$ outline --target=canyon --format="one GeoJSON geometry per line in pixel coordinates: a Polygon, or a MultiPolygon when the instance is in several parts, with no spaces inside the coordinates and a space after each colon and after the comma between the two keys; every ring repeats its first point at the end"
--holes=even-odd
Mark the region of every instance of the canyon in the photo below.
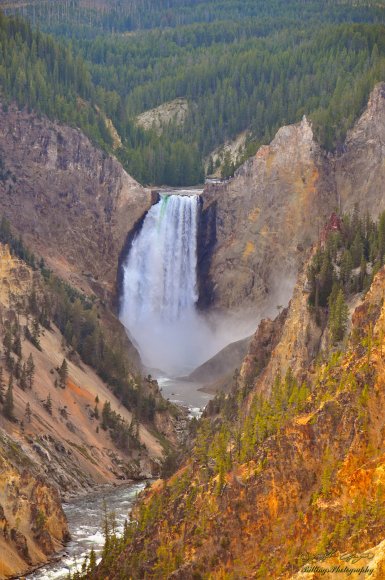
{"type": "Polygon", "coordinates": [[[309,275],[317,250],[326,253],[333,235],[349,227],[334,214],[348,211],[377,219],[385,204],[382,193],[385,86],[380,84],[373,92],[365,112],[349,134],[343,151],[337,156],[326,156],[314,142],[311,127],[306,118],[297,126],[281,129],[271,145],[259,151],[229,182],[204,188],[200,264],[207,271],[211,297],[203,306],[226,312],[241,304],[246,308],[257,303],[262,308],[269,296],[281,308],[274,320],[262,319],[238,372],[233,377],[231,390],[208,403],[193,448],[171,478],[156,481],[134,510],[135,524],[127,538],[115,546],[120,555],[116,562],[107,557],[88,577],[103,578],[107,571],[110,578],[129,577],[219,578],[229,575],[244,578],[292,578],[317,577],[335,578],[338,573],[366,573],[379,580],[384,575],[382,474],[384,462],[383,383],[383,319],[384,267],[380,269],[365,292],[352,293],[346,308],[349,338],[335,346],[330,329],[311,305],[309,275]],[[277,301],[282,296],[273,293],[278,270],[280,281],[294,280],[292,298],[287,308],[277,301]],[[268,243],[261,246],[252,244],[264,227],[268,243]],[[264,291],[253,279],[255,271],[261,275],[264,291]],[[284,158],[290,151],[296,163],[284,158]],[[270,186],[259,191],[258,183],[270,186]]]}
{"type": "MultiPolygon", "coordinates": [[[[234,178],[220,184],[207,184],[202,194],[202,211],[198,241],[199,307],[228,311],[251,308],[263,310],[273,294],[275,305],[288,302],[304,250],[315,241],[331,212],[350,210],[358,203],[361,212],[376,215],[384,208],[384,201],[379,192],[384,177],[383,154],[383,139],[385,132],[385,85],[381,82],[373,91],[365,110],[348,135],[342,150],[334,155],[326,154],[316,142],[310,122],[305,117],[300,123],[280,128],[270,145],[261,147],[258,152],[237,170],[234,178]],[[284,276],[287,280],[286,286],[281,283],[284,276]],[[282,276],[273,275],[278,269],[282,276]]],[[[116,159],[99,150],[78,130],[53,123],[42,117],[10,107],[7,112],[0,109],[0,153],[3,163],[3,178],[0,182],[0,208],[30,247],[45,259],[48,265],[73,284],[87,292],[95,292],[105,300],[116,301],[119,258],[141,224],[147,211],[158,199],[158,194],[142,187],[126,173],[116,159]]]]}
{"type": "Polygon", "coordinates": [[[327,351],[322,344],[329,331],[317,325],[308,305],[308,294],[303,283],[312,256],[308,256],[289,305],[274,321],[262,320],[251,342],[247,356],[228,396],[209,403],[198,433],[194,450],[171,478],[154,482],[134,511],[136,522],[128,541],[118,544],[119,558],[114,562],[107,558],[89,577],[95,579],[103,578],[107,571],[109,578],[138,577],[204,578],[207,574],[218,579],[230,574],[242,578],[306,578],[333,578],[363,573],[379,580],[384,574],[383,515],[384,423],[383,419],[384,339],[384,309],[385,269],[379,270],[365,296],[357,296],[351,306],[351,334],[343,346],[327,351]],[[303,402],[296,404],[275,430],[270,427],[277,419],[266,401],[283,396],[281,380],[298,383],[305,392],[303,402]],[[247,448],[248,439],[256,431],[262,439],[247,448]],[[255,416],[259,403],[262,411],[255,416]]]}
{"type": "Polygon", "coordinates": [[[15,578],[87,580],[245,578],[264,580],[385,576],[385,401],[384,392],[385,306],[385,2],[310,0],[112,0],[0,1],[0,580],[15,578]]]}
{"type": "MultiPolygon", "coordinates": [[[[0,213],[7,217],[14,232],[23,236],[24,243],[59,277],[81,294],[93,298],[96,313],[112,343],[118,342],[129,356],[131,380],[139,382],[141,390],[156,401],[157,411],[152,421],[138,424],[138,437],[141,447],[123,452],[116,447],[108,431],[98,430],[92,411],[97,396],[130,424],[134,416],[93,369],[74,355],[68,360],[69,378],[66,390],[52,388],[56,370],[67,353],[64,335],[55,324],[41,335],[41,351],[22,338],[23,357],[34,354],[36,373],[34,391],[15,389],[15,423],[1,417],[4,474],[1,478],[1,519],[3,529],[10,530],[2,545],[7,554],[7,575],[21,573],[53,553],[68,535],[57,489],[62,497],[92,489],[98,484],[159,475],[164,453],[177,446],[186,422],[185,414],[164,401],[155,380],[141,377],[144,373],[139,355],[118,319],[123,263],[152,206],[159,201],[159,194],[143,187],[129,176],[116,159],[94,146],[81,132],[12,106],[0,109],[0,213]],[[30,525],[18,531],[18,510],[29,523],[35,510],[44,510],[41,531],[30,525]],[[31,406],[34,419],[28,426],[22,419],[27,402],[31,406]],[[53,418],[42,404],[50,392],[54,409],[53,418]],[[64,404],[71,421],[59,413],[64,404]]],[[[312,373],[312,364],[321,347],[322,335],[307,309],[305,262],[331,213],[351,211],[358,205],[360,213],[376,217],[385,207],[382,185],[385,179],[385,83],[374,88],[365,111],[349,133],[343,148],[334,155],[325,153],[316,142],[309,119],[279,129],[271,144],[264,146],[236,172],[234,178],[219,184],[207,184],[200,197],[201,210],[197,239],[199,306],[201,312],[224,316],[235,314],[248,319],[255,332],[261,317],[268,316],[275,320],[263,320],[252,338],[246,356],[243,344],[231,368],[225,368],[230,378],[226,387],[231,396],[232,371],[239,367],[235,385],[248,393],[243,411],[251,405],[251,392],[269,397],[275,377],[291,370],[300,381],[312,373]]],[[[340,461],[349,462],[361,449],[359,422],[351,394],[342,392],[320,407],[297,419],[259,450],[259,456],[227,477],[228,491],[219,506],[222,517],[217,530],[201,522],[202,531],[221,541],[216,563],[209,564],[207,553],[187,537],[178,578],[201,569],[190,555],[195,553],[219,575],[233,569],[246,574],[239,562],[246,546],[245,566],[256,574],[255,534],[267,537],[278,551],[271,523],[289,502],[289,489],[293,500],[284,525],[289,526],[295,510],[303,512],[302,521],[317,517],[304,507],[321,476],[321,459],[329,445],[340,461]],[[238,520],[247,540],[235,540],[232,531],[235,501],[245,502],[238,520]],[[288,474],[293,467],[284,462],[282,453],[295,457],[295,472],[291,480],[288,474]],[[309,462],[307,473],[299,474],[303,457],[309,462]],[[247,506],[254,502],[258,508],[253,516],[247,506]],[[265,472],[266,456],[272,462],[265,472]],[[310,482],[312,469],[318,481],[310,482]],[[315,431],[320,443],[314,448],[315,431]],[[335,429],[337,434],[332,440],[328,435],[335,429]]],[[[8,296],[29,294],[41,275],[2,246],[0,265],[3,273],[0,288],[2,314],[1,333],[16,316],[8,296]]],[[[382,270],[374,280],[372,290],[353,315],[353,325],[366,324],[361,315],[373,306],[378,316],[374,321],[378,334],[383,314],[378,305],[384,278],[382,270]]],[[[215,503],[211,491],[206,489],[194,499],[194,506],[215,503]]],[[[382,465],[380,458],[365,451],[375,466],[368,476],[373,485],[382,465]]],[[[161,496],[173,483],[160,483],[151,490],[152,497],[161,496]]],[[[374,527],[361,547],[373,546],[380,538],[374,527]]],[[[165,501],[162,505],[173,522],[175,505],[165,501]]],[[[188,463],[174,478],[174,482],[183,481],[183,473],[190,473],[188,463]]],[[[208,404],[207,417],[216,417],[215,403],[208,404]]],[[[377,444],[380,425],[367,444],[377,444]]],[[[193,487],[201,484],[193,469],[193,487]]],[[[374,402],[369,404],[370,417],[374,420],[374,402]]],[[[353,363],[347,357],[343,364],[348,370],[353,363]]],[[[343,493],[354,495],[353,483],[343,493]]],[[[302,527],[291,543],[295,549],[302,527]]],[[[141,536],[131,548],[140,550],[141,536]]],[[[329,514],[329,507],[320,503],[319,508],[329,514]]],[[[179,496],[183,512],[186,496],[179,496]]],[[[174,521],[176,527],[182,524],[182,518],[174,521]]],[[[380,370],[382,358],[376,353],[380,370]]],[[[153,529],[145,531],[150,540],[153,529]]],[[[123,555],[126,563],[132,553],[123,555]]]]}

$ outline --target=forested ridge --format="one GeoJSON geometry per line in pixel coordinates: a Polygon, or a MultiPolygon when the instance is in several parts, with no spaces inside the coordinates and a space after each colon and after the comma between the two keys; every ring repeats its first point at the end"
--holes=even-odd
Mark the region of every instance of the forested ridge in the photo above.
{"type": "MultiPolygon", "coordinates": [[[[385,11],[383,3],[310,1],[239,2],[235,0],[206,2],[168,1],[148,2],[112,3],[109,9],[101,3],[84,4],[73,1],[50,3],[29,3],[21,9],[25,15],[44,29],[59,36],[55,39],[32,29],[20,19],[2,17],[0,82],[5,96],[60,121],[79,126],[97,143],[108,151],[113,150],[113,140],[106,124],[106,117],[111,119],[122,140],[122,146],[114,151],[129,172],[141,182],[147,184],[187,185],[202,182],[204,176],[203,163],[214,149],[246,130],[250,132],[239,163],[255,152],[260,145],[270,141],[280,126],[299,121],[304,113],[311,118],[318,138],[325,149],[334,150],[342,144],[346,133],[362,110],[375,83],[385,78],[385,11]],[[146,131],[136,125],[136,115],[179,97],[187,99],[190,108],[184,122],[177,124],[171,121],[158,132],[154,128],[146,131]]],[[[234,165],[230,164],[222,169],[225,178],[233,173],[234,165]]]]}
{"type": "Polygon", "coordinates": [[[299,16],[306,20],[359,21],[366,20],[377,22],[383,17],[382,9],[384,2],[368,0],[272,0],[268,1],[264,0],[111,0],[107,3],[100,0],[58,0],[54,2],[37,0],[1,0],[5,11],[11,13],[15,11],[30,19],[34,25],[38,24],[44,30],[70,36],[93,37],[100,32],[125,32],[129,31],[174,28],[195,23],[215,23],[225,21],[246,21],[257,17],[261,23],[261,31],[266,32],[287,25],[288,21],[298,21],[299,16]]]}

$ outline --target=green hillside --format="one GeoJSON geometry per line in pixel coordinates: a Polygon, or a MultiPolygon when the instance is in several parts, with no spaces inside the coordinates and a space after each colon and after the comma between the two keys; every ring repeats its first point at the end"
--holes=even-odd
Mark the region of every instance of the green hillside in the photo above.
{"type": "MultiPolygon", "coordinates": [[[[257,147],[270,141],[280,126],[298,121],[306,113],[313,121],[317,135],[324,147],[332,151],[342,143],[347,130],[359,115],[374,84],[385,77],[385,10],[382,3],[310,1],[201,1],[171,0],[144,2],[98,3],[64,2],[23,4],[8,2],[6,10],[17,9],[43,29],[56,35],[56,39],[35,31],[19,18],[1,18],[1,51],[0,82],[5,96],[64,122],[79,126],[96,142],[107,150],[112,150],[112,138],[105,122],[106,116],[112,120],[122,140],[122,147],[115,152],[129,172],[143,184],[189,185],[203,181],[203,161],[213,149],[245,130],[251,131],[242,160],[256,151],[257,147]],[[156,131],[137,128],[136,115],[179,97],[189,100],[189,112],[183,124],[169,123],[160,135],[156,131]]],[[[230,165],[225,168],[225,176],[231,174],[235,168],[230,165]]]]}

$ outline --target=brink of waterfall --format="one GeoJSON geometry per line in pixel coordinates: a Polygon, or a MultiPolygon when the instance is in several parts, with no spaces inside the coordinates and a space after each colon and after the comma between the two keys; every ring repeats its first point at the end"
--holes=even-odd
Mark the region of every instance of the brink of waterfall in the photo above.
{"type": "Polygon", "coordinates": [[[140,231],[134,240],[127,259],[124,265],[123,292],[120,316],[122,321],[136,345],[146,366],[159,369],[171,376],[187,373],[206,359],[205,347],[202,343],[202,327],[204,323],[196,309],[196,303],[198,298],[197,281],[197,236],[199,213],[199,195],[162,195],[160,201],[150,209],[140,231]]]}

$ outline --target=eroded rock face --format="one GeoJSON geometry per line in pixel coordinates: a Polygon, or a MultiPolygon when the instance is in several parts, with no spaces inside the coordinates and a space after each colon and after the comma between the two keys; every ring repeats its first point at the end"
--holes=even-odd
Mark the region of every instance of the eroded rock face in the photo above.
{"type": "MultiPolygon", "coordinates": [[[[96,578],[119,578],[123,569],[127,576],[139,577],[165,570],[170,578],[182,579],[209,574],[213,579],[229,576],[244,578],[282,578],[303,579],[310,574],[304,564],[316,565],[320,570],[331,570],[333,565],[357,570],[367,565],[374,578],[383,578],[385,567],[383,535],[384,504],[382,500],[385,460],[384,430],[385,384],[384,333],[385,309],[383,301],[385,273],[384,267],[376,276],[369,291],[353,315],[352,332],[345,350],[312,368],[310,343],[304,339],[308,333],[309,318],[303,320],[305,300],[299,283],[287,312],[283,311],[275,322],[263,321],[250,350],[262,362],[270,357],[267,367],[281,369],[290,364],[295,372],[305,369],[313,378],[306,404],[272,434],[256,445],[245,459],[235,460],[225,475],[222,491],[218,493],[218,474],[214,469],[216,457],[204,464],[195,453],[170,480],[156,482],[143,498],[146,507],[162,505],[162,509],[151,523],[146,522],[108,569],[98,568],[96,578]],[[163,554],[178,551],[178,560],[164,559],[163,554]],[[298,344],[292,339],[296,334],[299,339],[298,344]],[[358,554],[360,559],[354,561],[352,556],[358,554]]],[[[245,368],[251,379],[254,371],[257,375],[253,390],[254,396],[264,392],[265,376],[256,368],[245,368]]],[[[250,401],[245,398],[240,414],[234,416],[246,426],[250,416],[250,401]]],[[[334,579],[338,574],[324,572],[313,576],[334,579]]],[[[210,417],[220,430],[222,417],[210,417]]],[[[242,437],[248,437],[246,429],[241,427],[242,437]]],[[[236,448],[228,444],[226,451],[230,453],[236,448]]]]}
{"type": "Polygon", "coordinates": [[[253,387],[256,379],[259,375],[266,367],[271,358],[272,352],[277,346],[281,337],[283,327],[287,317],[288,309],[284,309],[277,318],[273,321],[269,319],[263,319],[260,323],[252,339],[247,353],[242,362],[240,370],[240,377],[241,384],[249,389],[253,387]]]}
{"type": "Polygon", "coordinates": [[[347,137],[343,152],[334,156],[325,154],[315,141],[311,125],[305,116],[301,123],[281,128],[270,145],[261,147],[257,153],[238,169],[234,178],[223,184],[207,185],[203,194],[203,212],[201,224],[199,269],[202,287],[206,294],[201,302],[201,307],[214,306],[225,310],[261,304],[268,301],[285,304],[290,297],[299,265],[303,262],[304,250],[317,239],[325,221],[333,211],[351,211],[357,202],[362,212],[369,211],[374,217],[385,208],[383,185],[385,178],[385,84],[381,83],[372,92],[367,108],[347,137]]]}
{"type": "Polygon", "coordinates": [[[384,185],[385,181],[385,83],[381,83],[375,87],[371,95],[366,109],[352,130],[348,133],[343,154],[334,160],[334,170],[337,190],[342,210],[351,211],[357,202],[361,211],[368,211],[374,218],[385,209],[384,185]]]}
{"type": "Polygon", "coordinates": [[[302,255],[302,247],[309,244],[317,238],[317,228],[321,227],[336,202],[336,196],[327,161],[314,139],[310,124],[305,117],[300,124],[281,128],[270,145],[263,147],[237,171],[235,178],[224,184],[207,186],[203,194],[204,203],[203,210],[205,215],[215,205],[216,242],[212,247],[211,261],[209,274],[213,282],[213,303],[222,308],[234,308],[263,302],[269,292],[276,290],[281,301],[290,293],[293,283],[292,279],[302,255]],[[283,288],[282,280],[286,277],[287,284],[283,288]]]}
{"type": "Polygon", "coordinates": [[[0,428],[0,500],[1,504],[0,515],[0,542],[1,566],[0,577],[4,578],[9,576],[26,572],[31,566],[45,561],[47,556],[62,547],[64,542],[69,539],[67,521],[61,505],[59,492],[41,473],[38,466],[32,462],[21,445],[15,440],[8,436],[0,428]]]}
{"type": "Polygon", "coordinates": [[[3,177],[0,181],[0,212],[5,213],[12,224],[24,237],[28,245],[47,260],[49,265],[77,286],[94,288],[101,294],[110,297],[114,288],[119,255],[124,245],[128,233],[152,204],[151,192],[146,190],[127,174],[117,160],[98,149],[78,130],[53,123],[48,120],[11,107],[5,113],[0,106],[0,155],[4,166],[3,177]]]}
{"type": "MultiPolygon", "coordinates": [[[[174,445],[187,429],[185,414],[176,412],[164,404],[156,381],[144,379],[140,387],[142,396],[153,401],[156,417],[147,423],[134,421],[132,411],[127,409],[91,367],[85,364],[77,354],[64,347],[65,339],[52,320],[49,328],[41,329],[38,348],[21,333],[20,341],[21,351],[20,364],[25,365],[31,355],[34,363],[33,384],[22,384],[14,374],[12,419],[7,418],[4,412],[4,394],[10,379],[10,370],[4,359],[1,363],[3,392],[0,398],[0,580],[6,577],[18,577],[33,566],[44,562],[60,548],[67,537],[67,525],[61,506],[61,498],[66,500],[78,494],[93,491],[98,484],[114,484],[123,480],[149,478],[158,475],[164,450],[161,442],[168,438],[174,445]],[[138,444],[131,440],[126,446],[112,437],[112,433],[101,426],[102,410],[107,401],[112,410],[137,430],[138,444]],[[57,367],[64,357],[67,361],[68,375],[66,384],[58,388],[57,367]],[[49,396],[51,403],[51,412],[45,405],[49,396]]],[[[41,273],[10,253],[9,247],[0,243],[0,339],[4,338],[6,331],[18,321],[22,332],[27,324],[26,313],[23,305],[34,290],[36,302],[40,304],[47,292],[41,273]]],[[[111,343],[119,339],[115,320],[111,312],[100,306],[104,332],[111,336],[111,343]]]]}
{"type": "MultiPolygon", "coordinates": [[[[268,363],[264,366],[260,375],[254,372],[259,392],[269,396],[276,376],[284,377],[289,368],[300,382],[306,377],[306,373],[310,364],[315,358],[320,350],[322,334],[322,330],[316,323],[315,318],[310,311],[308,303],[308,294],[306,290],[306,268],[304,268],[298,278],[289,307],[282,312],[273,322],[269,321],[264,322],[268,328],[272,328],[275,332],[270,342],[272,343],[268,363]]],[[[259,345],[264,334],[264,325],[262,324],[257,330],[251,346],[251,353],[253,345],[259,345]]],[[[248,357],[246,357],[241,368],[241,373],[248,379],[248,357]]]]}

